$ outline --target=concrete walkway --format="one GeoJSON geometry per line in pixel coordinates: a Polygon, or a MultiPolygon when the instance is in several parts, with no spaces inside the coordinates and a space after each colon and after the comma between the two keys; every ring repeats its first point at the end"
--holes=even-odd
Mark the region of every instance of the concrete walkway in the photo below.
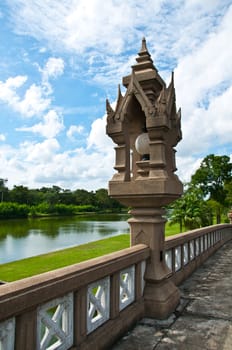
{"type": "Polygon", "coordinates": [[[232,350],[232,241],[230,241],[205,262],[193,275],[180,286],[181,294],[181,302],[176,311],[168,319],[161,321],[145,318],[140,321],[132,331],[127,334],[113,347],[109,350],[214,350],[232,350]]]}

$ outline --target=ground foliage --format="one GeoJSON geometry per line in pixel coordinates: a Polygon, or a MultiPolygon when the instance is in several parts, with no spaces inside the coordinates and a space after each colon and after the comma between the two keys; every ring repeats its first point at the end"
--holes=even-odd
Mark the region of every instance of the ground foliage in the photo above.
{"type": "Polygon", "coordinates": [[[187,230],[210,225],[214,223],[219,223],[223,220],[227,220],[226,215],[232,204],[232,164],[228,156],[216,156],[212,154],[204,158],[200,166],[192,176],[190,182],[184,186],[184,191],[183,196],[171,205],[169,207],[169,215],[170,223],[179,223],[181,232],[184,226],[187,230]]]}

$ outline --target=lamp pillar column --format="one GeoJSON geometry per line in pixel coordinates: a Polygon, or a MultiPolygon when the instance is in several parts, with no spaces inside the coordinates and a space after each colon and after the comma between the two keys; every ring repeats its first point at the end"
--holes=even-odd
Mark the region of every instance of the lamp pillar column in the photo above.
{"type": "Polygon", "coordinates": [[[164,231],[166,219],[162,218],[165,212],[163,208],[137,208],[130,211],[132,218],[128,220],[130,225],[131,237],[131,245],[142,243],[148,245],[151,250],[150,258],[147,264],[145,275],[145,279],[146,283],[144,292],[145,310],[145,317],[153,317],[163,319],[173,312],[178,304],[180,299],[180,294],[178,288],[167,278],[170,276],[171,272],[166,265],[165,261],[164,240],[164,231]]]}

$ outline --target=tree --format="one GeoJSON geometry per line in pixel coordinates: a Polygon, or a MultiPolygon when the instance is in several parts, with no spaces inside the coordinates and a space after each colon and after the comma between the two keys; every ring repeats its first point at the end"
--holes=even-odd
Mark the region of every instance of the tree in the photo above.
{"type": "MultiPolygon", "coordinates": [[[[228,182],[232,180],[232,163],[230,163],[230,159],[227,155],[221,156],[216,156],[212,154],[204,158],[199,168],[192,177],[191,184],[202,190],[204,196],[219,203],[222,207],[226,206],[227,191],[224,185],[228,182]]],[[[217,223],[221,223],[221,212],[220,207],[217,207],[216,215],[217,219],[217,223]]]]}
{"type": "Polygon", "coordinates": [[[187,229],[193,229],[205,226],[210,225],[212,221],[212,217],[211,210],[207,203],[204,199],[204,196],[201,189],[194,187],[190,185],[185,190],[183,196],[177,200],[169,207],[171,215],[170,218],[170,224],[178,223],[180,226],[180,232],[182,232],[183,226],[187,229]]]}
{"type": "Polygon", "coordinates": [[[225,189],[227,193],[226,201],[227,200],[229,206],[231,206],[232,204],[232,178],[231,181],[226,182],[225,187],[225,189]]]}
{"type": "Polygon", "coordinates": [[[92,191],[90,192],[86,191],[88,190],[80,189],[76,189],[78,190],[74,191],[75,201],[77,205],[95,205],[95,195],[92,191]]]}
{"type": "Polygon", "coordinates": [[[48,203],[51,207],[58,203],[59,203],[60,198],[60,194],[62,190],[59,186],[55,186],[55,185],[51,187],[53,188],[48,188],[44,187],[40,190],[43,191],[44,195],[43,194],[44,201],[48,203]]]}
{"type": "Polygon", "coordinates": [[[63,191],[62,189],[62,193],[61,191],[59,198],[60,196],[60,203],[68,205],[76,203],[75,202],[75,197],[72,191],[68,189],[64,189],[63,191]]]}
{"type": "Polygon", "coordinates": [[[107,189],[102,188],[97,190],[96,191],[95,193],[96,205],[100,211],[101,210],[120,211],[124,206],[122,205],[117,201],[109,196],[108,193],[107,189]]]}
{"type": "Polygon", "coordinates": [[[110,200],[110,196],[109,198],[107,190],[102,188],[103,189],[98,189],[95,193],[95,197],[98,208],[98,209],[102,210],[110,207],[111,205],[110,200]]]}
{"type": "Polygon", "coordinates": [[[11,202],[15,202],[21,204],[28,204],[29,202],[29,193],[30,193],[28,188],[24,186],[20,185],[21,186],[14,186],[14,187],[10,192],[10,200],[11,202]]]}

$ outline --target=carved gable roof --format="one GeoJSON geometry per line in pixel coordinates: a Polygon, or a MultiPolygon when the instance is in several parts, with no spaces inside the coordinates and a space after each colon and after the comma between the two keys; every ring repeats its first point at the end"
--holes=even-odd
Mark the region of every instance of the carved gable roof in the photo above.
{"type": "Polygon", "coordinates": [[[133,96],[135,96],[141,107],[146,116],[154,115],[155,111],[154,107],[144,92],[142,88],[142,87],[137,79],[136,75],[132,70],[131,79],[125,95],[122,99],[118,100],[117,106],[115,111],[116,115],[115,117],[120,120],[124,120],[125,114],[126,116],[128,106],[130,101],[133,96]]]}
{"type": "Polygon", "coordinates": [[[168,87],[159,75],[157,70],[153,64],[153,62],[147,48],[145,39],[143,39],[141,48],[136,59],[137,63],[132,68],[131,74],[123,78],[123,84],[126,88],[126,92],[124,96],[122,94],[119,85],[118,90],[118,95],[115,109],[113,109],[108,100],[106,101],[107,117],[107,133],[118,137],[119,134],[123,135],[124,130],[126,130],[124,126],[124,121],[130,122],[139,118],[144,121],[144,116],[146,119],[146,126],[149,133],[149,130],[157,128],[172,129],[172,144],[181,138],[180,119],[182,113],[176,111],[176,103],[174,83],[174,73],[172,73],[171,81],[168,87]]]}

